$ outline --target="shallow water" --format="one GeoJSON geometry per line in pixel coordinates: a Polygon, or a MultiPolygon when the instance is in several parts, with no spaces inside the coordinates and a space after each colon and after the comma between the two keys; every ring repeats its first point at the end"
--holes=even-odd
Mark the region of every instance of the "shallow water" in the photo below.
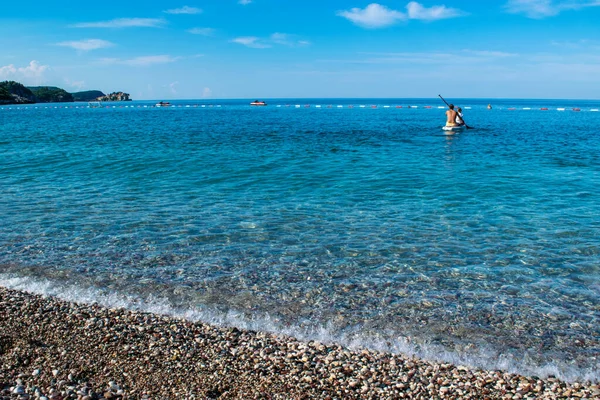
{"type": "Polygon", "coordinates": [[[598,102],[547,100],[493,100],[494,109],[486,110],[487,100],[452,100],[466,108],[465,121],[475,128],[449,137],[440,130],[444,117],[439,100],[305,100],[271,100],[269,107],[249,107],[246,101],[173,102],[177,107],[153,108],[151,103],[136,102],[99,109],[54,105],[0,107],[0,283],[7,286],[60,295],[65,298],[164,312],[202,320],[412,354],[487,368],[500,368],[531,375],[600,380],[600,144],[598,102]]]}

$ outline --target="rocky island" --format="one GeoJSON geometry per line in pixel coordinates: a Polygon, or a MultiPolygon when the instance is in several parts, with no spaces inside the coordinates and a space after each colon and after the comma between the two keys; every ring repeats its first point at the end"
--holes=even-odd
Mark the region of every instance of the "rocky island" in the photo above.
{"type": "Polygon", "coordinates": [[[104,95],[99,97],[94,100],[98,101],[131,101],[130,96],[128,93],[120,92],[114,92],[107,95],[104,95]]]}
{"type": "Polygon", "coordinates": [[[50,86],[45,86],[27,87],[15,81],[4,81],[0,83],[0,105],[15,104],[28,104],[39,103],[62,102],[89,101],[131,101],[130,94],[122,92],[114,92],[107,95],[100,91],[95,90],[70,93],[61,88],[50,86]]]}

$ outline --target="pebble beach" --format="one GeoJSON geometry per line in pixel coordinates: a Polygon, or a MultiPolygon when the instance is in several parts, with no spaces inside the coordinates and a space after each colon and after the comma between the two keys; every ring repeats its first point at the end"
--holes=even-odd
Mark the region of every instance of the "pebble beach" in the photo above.
{"type": "Polygon", "coordinates": [[[363,350],[351,350],[338,345],[299,341],[293,338],[227,327],[221,327],[164,316],[85,304],[70,303],[53,298],[0,288],[0,399],[210,399],[527,399],[600,399],[600,385],[592,382],[566,382],[553,378],[540,379],[495,371],[472,370],[466,367],[425,361],[400,355],[363,350]]]}

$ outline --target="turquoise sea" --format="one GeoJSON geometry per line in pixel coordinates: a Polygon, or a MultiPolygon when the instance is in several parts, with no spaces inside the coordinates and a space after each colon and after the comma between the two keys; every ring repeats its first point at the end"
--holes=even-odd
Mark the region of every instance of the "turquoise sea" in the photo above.
{"type": "Polygon", "coordinates": [[[204,321],[408,354],[465,365],[574,380],[600,381],[600,130],[600,101],[447,99],[464,108],[466,123],[476,128],[453,135],[443,135],[444,105],[439,98],[423,99],[328,99],[268,100],[268,107],[251,107],[248,100],[172,101],[173,107],[154,107],[155,102],[112,103],[102,108],[88,108],[86,103],[0,107],[0,285],[81,301],[165,313],[204,321]]]}

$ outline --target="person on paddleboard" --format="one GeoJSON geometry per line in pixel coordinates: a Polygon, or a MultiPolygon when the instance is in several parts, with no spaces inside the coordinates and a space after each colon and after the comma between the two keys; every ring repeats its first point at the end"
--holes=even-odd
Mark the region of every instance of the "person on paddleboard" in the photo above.
{"type": "Polygon", "coordinates": [[[456,120],[458,116],[458,113],[454,110],[454,106],[453,104],[449,104],[449,110],[446,111],[447,120],[446,122],[446,126],[451,126],[449,127],[458,126],[456,120]]]}
{"type": "Polygon", "coordinates": [[[457,108],[457,116],[455,120],[456,124],[460,125],[464,125],[465,124],[463,118],[462,120],[463,115],[461,107],[457,108]]]}

